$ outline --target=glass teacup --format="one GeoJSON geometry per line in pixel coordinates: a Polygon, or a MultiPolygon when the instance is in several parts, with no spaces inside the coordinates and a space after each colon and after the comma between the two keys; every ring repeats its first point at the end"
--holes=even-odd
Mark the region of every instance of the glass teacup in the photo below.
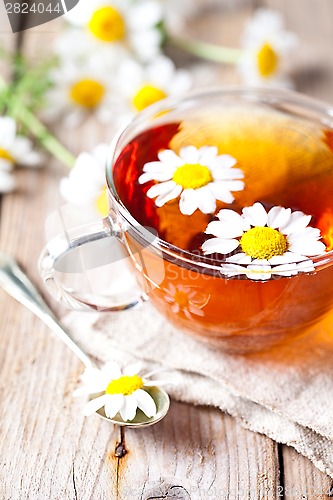
{"type": "Polygon", "coordinates": [[[120,310],[148,299],[174,326],[228,350],[242,352],[267,349],[276,344],[305,333],[329,311],[333,302],[333,202],[333,108],[294,92],[237,88],[222,88],[160,101],[137,115],[112,142],[106,170],[110,214],[104,220],[59,235],[48,244],[40,259],[40,272],[46,283],[54,285],[61,299],[74,308],[109,310],[120,310]],[[104,289],[99,291],[96,281],[104,281],[104,289]],[[112,287],[112,281],[118,272],[117,285],[112,287]]]}

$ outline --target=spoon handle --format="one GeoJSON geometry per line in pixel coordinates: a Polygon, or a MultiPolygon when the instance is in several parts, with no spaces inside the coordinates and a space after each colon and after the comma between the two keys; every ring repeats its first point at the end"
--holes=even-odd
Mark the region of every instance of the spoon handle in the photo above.
{"type": "Polygon", "coordinates": [[[34,286],[27,276],[26,276],[12,257],[0,251],[0,286],[10,295],[29,309],[47,325],[59,339],[63,341],[79,358],[88,368],[94,365],[88,356],[75,342],[69,333],[65,331],[34,286]]]}

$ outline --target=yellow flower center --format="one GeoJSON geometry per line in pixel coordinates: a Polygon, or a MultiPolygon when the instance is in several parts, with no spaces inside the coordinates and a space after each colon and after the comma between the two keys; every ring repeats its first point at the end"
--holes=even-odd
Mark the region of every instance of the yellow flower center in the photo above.
{"type": "Polygon", "coordinates": [[[122,376],[117,379],[111,381],[108,385],[105,391],[106,394],[122,394],[125,396],[132,394],[135,391],[142,388],[144,384],[142,378],[137,375],[133,375],[131,376],[122,376]]]}
{"type": "Polygon", "coordinates": [[[277,53],[273,49],[270,44],[266,43],[260,49],[257,55],[258,70],[261,76],[265,78],[272,75],[276,72],[279,60],[277,53]]]}
{"type": "Polygon", "coordinates": [[[166,97],[168,95],[164,91],[158,88],[151,85],[145,85],[140,88],[133,98],[133,104],[137,111],[141,111],[150,105],[166,97]]]}
{"type": "Polygon", "coordinates": [[[9,162],[14,162],[14,159],[10,153],[6,150],[2,148],[0,148],[0,158],[4,160],[11,161],[9,162]]]}
{"type": "Polygon", "coordinates": [[[271,259],[273,256],[282,255],[287,251],[288,245],[285,236],[277,230],[269,227],[262,227],[258,226],[251,229],[244,233],[240,240],[240,245],[243,252],[255,259],[271,259]]]}
{"type": "Polygon", "coordinates": [[[79,81],[73,85],[70,91],[70,96],[73,101],[78,105],[87,108],[94,108],[99,105],[104,95],[105,90],[102,84],[95,80],[89,79],[84,79],[79,81]]]}
{"type": "Polygon", "coordinates": [[[173,176],[173,181],[180,185],[185,189],[197,189],[206,185],[213,181],[212,175],[208,167],[204,166],[200,164],[184,164],[176,169],[173,176]]]}
{"type": "Polygon", "coordinates": [[[125,23],[123,18],[121,14],[114,8],[110,6],[104,6],[94,12],[90,20],[88,27],[92,34],[97,38],[105,42],[113,42],[121,40],[125,37],[125,23]]]}
{"type": "Polygon", "coordinates": [[[104,217],[106,217],[108,215],[109,211],[108,200],[106,192],[106,187],[105,187],[96,200],[96,206],[98,213],[104,217]]]}

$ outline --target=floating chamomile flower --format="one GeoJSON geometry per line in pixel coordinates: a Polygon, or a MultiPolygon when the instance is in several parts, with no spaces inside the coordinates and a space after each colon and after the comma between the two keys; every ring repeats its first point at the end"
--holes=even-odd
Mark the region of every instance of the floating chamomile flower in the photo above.
{"type": "Polygon", "coordinates": [[[80,64],[70,59],[64,62],[53,72],[52,76],[54,87],[50,90],[46,96],[48,105],[43,114],[46,120],[50,120],[62,118],[65,125],[72,127],[79,125],[88,116],[93,115],[103,123],[114,122],[115,118],[122,109],[120,97],[112,92],[114,86],[113,81],[112,72],[105,70],[105,63],[99,58],[90,57],[80,64]]]}
{"type": "Polygon", "coordinates": [[[203,243],[202,248],[205,255],[215,253],[228,254],[239,248],[242,251],[227,258],[225,263],[221,266],[222,275],[231,276],[244,274],[249,278],[257,280],[265,280],[270,279],[272,274],[287,276],[295,275],[300,272],[309,272],[314,270],[314,263],[309,257],[325,253],[325,244],[318,240],[321,238],[320,229],[308,227],[311,217],[300,211],[292,212],[290,208],[275,206],[267,212],[261,203],[256,203],[252,206],[243,208],[242,215],[227,209],[222,209],[216,216],[220,219],[209,223],[205,232],[216,236],[203,243]]]}
{"type": "Polygon", "coordinates": [[[156,405],[154,400],[145,388],[166,384],[168,382],[162,381],[156,381],[149,379],[157,370],[141,376],[139,374],[141,370],[141,364],[137,363],[129,366],[122,371],[116,363],[112,362],[107,362],[101,369],[95,368],[86,368],[81,378],[84,386],[76,390],[74,395],[91,395],[96,396],[87,403],[84,409],[84,415],[90,415],[104,407],[104,411],[107,418],[114,418],[118,412],[124,421],[131,421],[135,418],[138,408],[149,418],[155,416],[157,411],[156,405]]]}
{"type": "Polygon", "coordinates": [[[239,64],[239,69],[244,80],[247,84],[254,85],[292,87],[292,81],[288,78],[286,74],[288,59],[292,50],[296,48],[297,44],[297,38],[295,34],[285,31],[282,16],[277,12],[266,9],[258,9],[246,26],[244,34],[243,45],[245,52],[239,64]]]}
{"type": "Polygon", "coordinates": [[[70,204],[78,208],[85,213],[92,215],[106,216],[108,213],[108,205],[106,191],[105,168],[108,149],[108,144],[100,144],[94,148],[91,153],[83,152],[77,158],[74,166],[70,171],[67,177],[61,179],[60,184],[60,192],[64,199],[70,204]]]}
{"type": "Polygon", "coordinates": [[[129,48],[131,52],[144,61],[148,60],[154,57],[159,53],[163,37],[159,26],[163,19],[163,10],[160,2],[153,0],[141,0],[134,2],[130,0],[81,0],[75,7],[65,15],[66,19],[73,25],[79,27],[85,27],[88,34],[94,39],[102,44],[112,45],[113,44],[122,45],[129,48]]]}
{"type": "Polygon", "coordinates": [[[181,94],[189,90],[192,85],[192,79],[190,73],[185,70],[177,70],[173,62],[168,57],[160,55],[148,65],[144,66],[131,59],[126,60],[120,65],[117,78],[118,82],[119,91],[127,99],[130,111],[141,111],[150,105],[168,96],[173,95],[181,94]]]}
{"type": "Polygon", "coordinates": [[[14,189],[16,184],[12,172],[15,165],[33,167],[40,166],[42,157],[42,155],[32,150],[32,144],[30,140],[24,137],[17,136],[16,129],[16,121],[9,117],[0,117],[0,193],[10,192],[14,189]]]}
{"type": "Polygon", "coordinates": [[[191,320],[192,315],[199,316],[204,316],[203,307],[208,303],[210,296],[205,295],[197,290],[196,287],[187,286],[179,285],[175,286],[171,282],[168,287],[165,291],[166,292],[164,297],[166,302],[168,302],[171,306],[171,311],[176,314],[181,312],[186,317],[191,320]]]}
{"type": "Polygon", "coordinates": [[[236,163],[235,159],[227,154],[218,155],[218,150],[216,146],[203,146],[199,148],[188,146],[180,149],[179,156],[173,150],[163,150],[158,153],[158,161],[146,163],[143,168],[143,173],[138,179],[140,184],[152,181],[158,182],[150,187],[146,193],[149,198],[156,198],[155,202],[156,206],[161,207],[169,201],[180,197],[179,206],[181,213],[185,215],[192,215],[197,209],[206,214],[215,212],[216,206],[216,199],[230,204],[235,199],[230,191],[241,191],[244,187],[244,183],[240,179],[244,177],[241,169],[233,168],[236,163]]]}

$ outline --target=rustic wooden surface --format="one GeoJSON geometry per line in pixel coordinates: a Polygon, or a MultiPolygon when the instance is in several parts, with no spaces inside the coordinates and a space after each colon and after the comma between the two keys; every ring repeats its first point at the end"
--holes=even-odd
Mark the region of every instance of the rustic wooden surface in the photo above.
{"type": "MultiPolygon", "coordinates": [[[[71,395],[83,367],[67,348],[51,336],[47,328],[29,312],[0,290],[0,498],[5,500],[68,499],[152,500],[159,498],[190,499],[323,499],[332,496],[332,480],[319,471],[306,459],[290,448],[277,444],[266,437],[244,430],[229,416],[214,409],[200,408],[173,402],[169,416],[155,427],[143,430],[121,430],[95,417],[87,419],[82,416],[80,403],[72,399],[71,395]]],[[[236,45],[245,18],[256,6],[265,5],[283,12],[289,29],[297,33],[301,41],[294,70],[298,89],[311,95],[333,102],[333,0],[208,1],[196,0],[203,7],[203,14],[188,27],[189,32],[207,41],[236,45]]],[[[47,214],[59,205],[58,179],[65,172],[57,162],[50,160],[43,171],[18,171],[19,188],[14,194],[2,196],[0,210],[0,249],[15,255],[34,280],[39,283],[36,266],[38,255],[44,243],[43,222],[47,214]]],[[[75,153],[103,139],[109,139],[105,130],[100,134],[87,126],[81,131],[63,135],[66,143],[75,153]]],[[[37,50],[47,33],[45,28],[28,33],[26,38],[27,50],[37,50]]],[[[219,68],[222,83],[237,83],[237,75],[232,67],[219,68]]],[[[12,36],[2,32],[1,37],[7,41],[12,36]]]]}

